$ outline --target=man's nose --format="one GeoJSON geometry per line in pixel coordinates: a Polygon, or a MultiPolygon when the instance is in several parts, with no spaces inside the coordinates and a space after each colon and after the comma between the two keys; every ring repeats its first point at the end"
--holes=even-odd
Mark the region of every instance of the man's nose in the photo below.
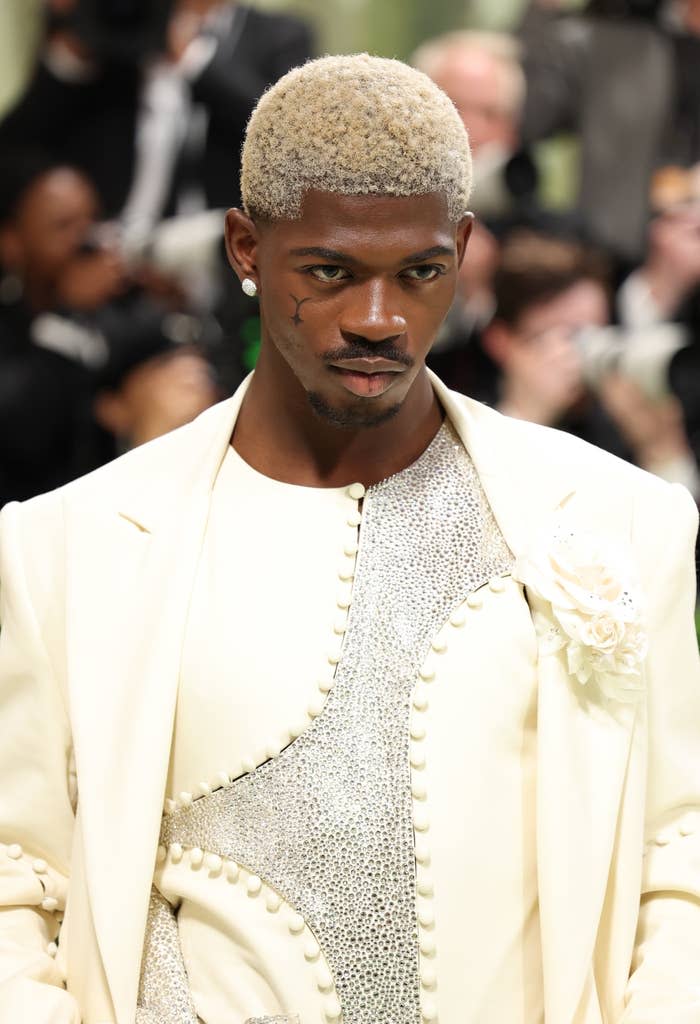
{"type": "Polygon", "coordinates": [[[397,293],[397,287],[391,283],[380,279],[374,279],[347,291],[349,292],[349,301],[343,312],[340,324],[341,333],[349,340],[353,338],[362,338],[372,342],[395,340],[407,331],[407,323],[400,306],[400,297],[397,293]]]}

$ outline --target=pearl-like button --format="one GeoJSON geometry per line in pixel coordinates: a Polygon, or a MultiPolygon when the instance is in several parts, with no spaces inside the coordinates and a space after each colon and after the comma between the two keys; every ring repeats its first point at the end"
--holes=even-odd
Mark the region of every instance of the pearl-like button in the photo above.
{"type": "Polygon", "coordinates": [[[58,900],[53,897],[47,896],[42,899],[41,903],[41,907],[46,911],[51,912],[56,910],[58,906],[58,900]]]}
{"type": "Polygon", "coordinates": [[[447,649],[447,642],[441,637],[436,637],[431,644],[431,648],[435,653],[440,654],[444,653],[447,649]]]}
{"type": "Polygon", "coordinates": [[[426,763],[425,755],[420,745],[416,744],[412,744],[410,752],[410,761],[411,767],[418,770],[424,768],[426,763]]]}
{"type": "Polygon", "coordinates": [[[423,1003],[421,1010],[423,1020],[427,1022],[433,1022],[437,1020],[437,1006],[431,1001],[427,1001],[423,1003]]]}
{"type": "Polygon", "coordinates": [[[20,859],[23,855],[23,851],[21,845],[15,843],[8,846],[7,849],[7,854],[9,858],[16,860],[20,859]]]}
{"type": "Polygon", "coordinates": [[[414,691],[412,704],[414,708],[419,711],[425,711],[428,706],[428,695],[427,688],[423,685],[419,684],[414,691]]]}
{"type": "Polygon", "coordinates": [[[432,663],[426,662],[421,668],[418,673],[421,680],[429,682],[435,679],[435,669],[432,663]]]}
{"type": "Polygon", "coordinates": [[[421,926],[426,929],[430,929],[434,926],[435,920],[434,913],[430,907],[422,907],[418,913],[418,920],[421,926]]]}
{"type": "Polygon", "coordinates": [[[418,881],[417,888],[419,895],[426,897],[431,897],[434,893],[434,887],[432,881],[429,879],[425,878],[418,881]]]}
{"type": "Polygon", "coordinates": [[[272,913],[276,913],[280,909],[281,903],[281,898],[276,892],[270,892],[266,899],[266,909],[272,913]]]}
{"type": "Polygon", "coordinates": [[[290,918],[288,926],[291,933],[296,935],[302,933],[305,927],[305,922],[303,916],[298,913],[294,913],[290,918]]]}
{"type": "Polygon", "coordinates": [[[333,628],[334,634],[341,636],[346,632],[347,626],[347,620],[345,616],[343,616],[335,621],[333,628]]]}
{"type": "Polygon", "coordinates": [[[414,827],[417,832],[427,832],[429,829],[429,819],[426,811],[423,808],[419,807],[414,810],[414,827]]]}
{"type": "Polygon", "coordinates": [[[654,837],[654,843],[658,846],[664,846],[668,845],[671,841],[673,837],[671,833],[667,831],[663,831],[654,837]]]}
{"type": "Polygon", "coordinates": [[[174,863],[178,863],[182,860],[183,854],[183,847],[178,843],[174,843],[170,845],[170,853],[171,859],[174,863]]]}
{"type": "Polygon", "coordinates": [[[190,863],[193,868],[197,869],[202,865],[204,857],[203,851],[197,847],[193,847],[190,852],[190,863]]]}
{"type": "Polygon", "coordinates": [[[244,773],[249,773],[255,770],[256,764],[254,760],[251,756],[245,756],[241,761],[241,767],[244,773]]]}
{"type": "Polygon", "coordinates": [[[354,500],[361,500],[365,495],[366,491],[365,486],[358,482],[353,482],[347,489],[348,496],[354,500]]]}
{"type": "Polygon", "coordinates": [[[411,724],[410,734],[412,738],[417,741],[423,740],[425,738],[426,732],[425,726],[420,722],[414,720],[411,724]]]}
{"type": "Polygon", "coordinates": [[[452,626],[458,628],[464,626],[466,618],[463,608],[460,607],[451,614],[449,621],[452,626]]]}
{"type": "Polygon", "coordinates": [[[223,863],[222,858],[216,854],[207,854],[205,858],[205,864],[211,875],[216,875],[221,871],[223,863]]]}
{"type": "Polygon", "coordinates": [[[337,997],[333,996],[324,1004],[324,1012],[325,1016],[328,1021],[335,1021],[339,1019],[342,1011],[340,1002],[337,997]]]}
{"type": "Polygon", "coordinates": [[[345,564],[341,565],[338,571],[338,577],[343,582],[351,582],[354,578],[354,561],[348,561],[345,564]]]}
{"type": "Polygon", "coordinates": [[[362,521],[362,516],[358,509],[347,517],[347,525],[353,528],[356,528],[360,526],[362,521]]]}
{"type": "Polygon", "coordinates": [[[424,866],[428,866],[431,860],[429,847],[427,841],[421,837],[417,837],[415,844],[415,858],[418,864],[424,866]]]}
{"type": "Polygon", "coordinates": [[[46,873],[48,869],[48,865],[46,861],[40,858],[35,860],[34,860],[32,865],[34,872],[38,874],[42,874],[46,873]]]}
{"type": "Polygon", "coordinates": [[[331,665],[337,665],[340,661],[341,655],[339,650],[335,649],[328,652],[327,657],[328,663],[331,665]]]}
{"type": "Polygon", "coordinates": [[[348,590],[338,595],[336,602],[339,609],[346,611],[350,608],[351,602],[351,592],[348,590]]]}
{"type": "Polygon", "coordinates": [[[334,678],[323,678],[318,681],[318,687],[321,693],[326,694],[330,692],[333,687],[334,683],[334,678]]]}
{"type": "Polygon", "coordinates": [[[238,880],[240,872],[237,864],[233,862],[228,862],[226,866],[226,876],[229,882],[236,883],[238,880]]]}
{"type": "Polygon", "coordinates": [[[425,800],[427,797],[427,790],[425,785],[422,782],[414,781],[411,788],[414,799],[421,801],[425,800]]]}
{"type": "Polygon", "coordinates": [[[262,881],[260,877],[256,875],[250,875],[247,881],[246,886],[247,892],[249,896],[256,896],[260,893],[262,886],[262,881]]]}
{"type": "Polygon", "coordinates": [[[434,938],[428,934],[423,934],[420,939],[420,951],[422,955],[429,958],[434,956],[436,952],[436,944],[434,938]]]}
{"type": "Polygon", "coordinates": [[[265,751],[265,756],[266,760],[271,760],[279,756],[280,748],[278,744],[274,741],[271,741],[266,744],[265,751]]]}
{"type": "Polygon", "coordinates": [[[489,583],[489,588],[492,592],[497,593],[502,593],[505,589],[505,581],[501,578],[497,578],[492,579],[489,583]]]}
{"type": "Polygon", "coordinates": [[[421,983],[424,988],[431,990],[435,988],[437,983],[437,976],[434,968],[426,966],[422,968],[420,973],[421,983]]]}
{"type": "Polygon", "coordinates": [[[475,593],[471,593],[467,598],[466,602],[469,608],[476,610],[481,608],[483,604],[483,600],[482,597],[475,593]]]}
{"type": "Polygon", "coordinates": [[[359,550],[359,545],[354,540],[353,542],[346,544],[343,550],[345,555],[350,558],[354,558],[359,550]]]}
{"type": "Polygon", "coordinates": [[[162,864],[165,860],[167,855],[167,851],[164,845],[159,845],[157,849],[156,862],[158,864],[162,864]]]}
{"type": "Polygon", "coordinates": [[[327,992],[333,989],[334,983],[331,973],[325,965],[321,965],[318,969],[317,974],[317,987],[323,992],[327,992]]]}
{"type": "Polygon", "coordinates": [[[167,798],[164,804],[164,808],[165,814],[172,814],[177,808],[177,803],[174,799],[167,798]]]}
{"type": "Polygon", "coordinates": [[[180,801],[183,806],[189,806],[193,800],[193,795],[189,792],[181,792],[179,796],[180,801]]]}
{"type": "Polygon", "coordinates": [[[318,960],[320,956],[320,948],[318,944],[315,940],[311,939],[304,945],[304,956],[307,962],[314,962],[318,960]]]}
{"type": "Polygon", "coordinates": [[[325,702],[324,697],[320,694],[312,699],[308,706],[308,713],[310,718],[315,718],[319,716],[324,708],[325,702]]]}
{"type": "Polygon", "coordinates": [[[209,796],[211,793],[211,786],[205,782],[201,782],[198,786],[198,791],[199,795],[204,796],[209,796]]]}
{"type": "Polygon", "coordinates": [[[217,783],[222,787],[228,787],[231,781],[228,773],[222,771],[217,773],[216,778],[217,783]]]}

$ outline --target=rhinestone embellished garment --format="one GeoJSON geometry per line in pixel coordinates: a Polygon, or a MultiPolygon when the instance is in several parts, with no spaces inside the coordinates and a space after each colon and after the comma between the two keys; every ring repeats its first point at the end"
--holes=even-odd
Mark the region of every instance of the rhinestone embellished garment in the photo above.
{"type": "MultiPolygon", "coordinates": [[[[234,860],[265,880],[302,916],[317,937],[334,977],[345,1024],[416,1024],[420,1021],[418,936],[409,736],[412,690],[433,638],[452,611],[468,594],[495,576],[510,572],[512,557],[494,519],[470,458],[447,423],[418,461],[400,473],[368,489],[365,499],[352,602],[335,684],[320,716],[278,756],[230,784],[164,817],[160,842],[195,847],[234,860]]],[[[143,973],[147,979],[152,968],[145,958],[143,973]]]]}

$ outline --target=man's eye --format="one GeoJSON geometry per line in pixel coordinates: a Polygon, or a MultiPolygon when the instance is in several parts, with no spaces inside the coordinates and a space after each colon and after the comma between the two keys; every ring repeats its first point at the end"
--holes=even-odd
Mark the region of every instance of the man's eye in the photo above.
{"type": "Polygon", "coordinates": [[[336,282],[348,279],[350,276],[349,272],[344,268],[339,266],[321,265],[317,265],[308,268],[310,274],[318,280],[324,282],[336,282]]]}
{"type": "Polygon", "coordinates": [[[416,281],[424,282],[433,280],[445,272],[444,268],[438,265],[423,265],[410,268],[403,272],[403,276],[411,280],[416,281]]]}

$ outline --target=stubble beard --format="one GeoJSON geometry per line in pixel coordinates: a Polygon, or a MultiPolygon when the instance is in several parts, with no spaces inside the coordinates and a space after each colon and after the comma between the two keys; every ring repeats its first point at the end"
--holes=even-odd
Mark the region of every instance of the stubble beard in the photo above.
{"type": "Polygon", "coordinates": [[[317,392],[307,392],[308,401],[317,417],[339,429],[359,429],[376,427],[395,417],[401,408],[401,402],[379,409],[375,409],[370,405],[353,409],[344,409],[331,405],[317,392]]]}

